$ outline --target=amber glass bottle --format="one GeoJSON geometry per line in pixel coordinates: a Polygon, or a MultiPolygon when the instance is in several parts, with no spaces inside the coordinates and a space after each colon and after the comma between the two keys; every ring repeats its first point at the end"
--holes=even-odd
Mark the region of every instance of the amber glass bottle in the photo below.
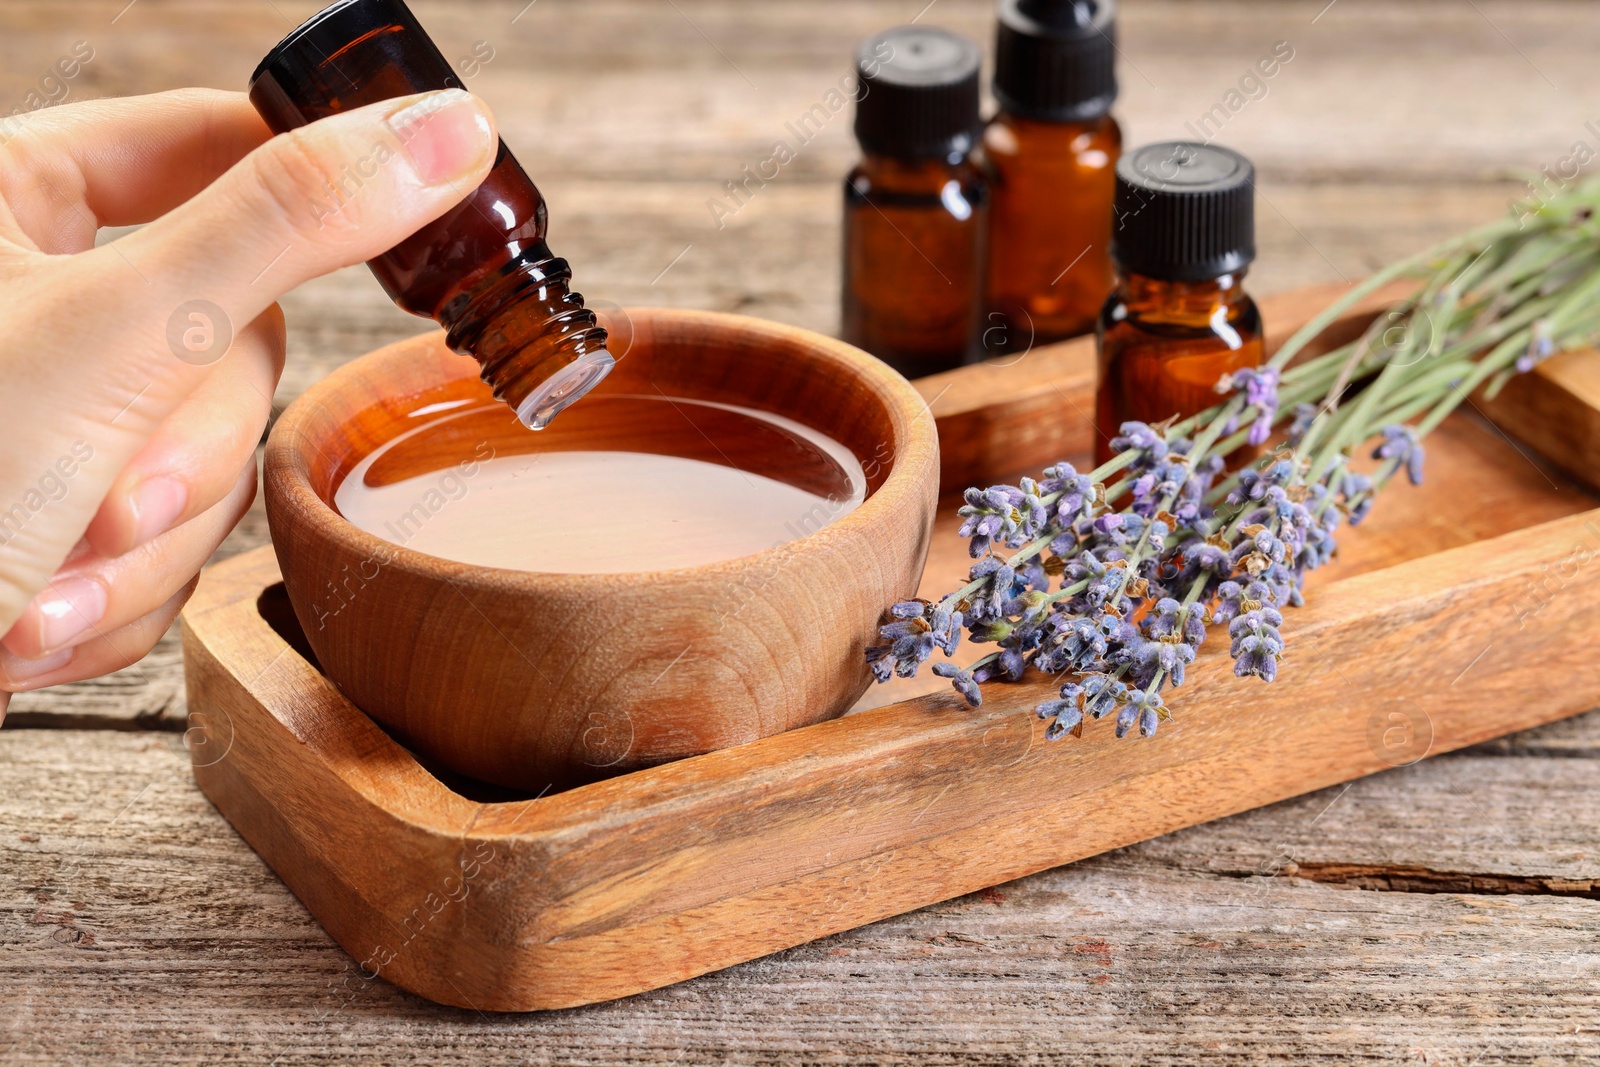
{"type": "Polygon", "coordinates": [[[982,143],[992,178],[984,344],[992,352],[1018,351],[1091,331],[1114,281],[1110,250],[1114,172],[1121,150],[1121,130],[1109,111],[1116,97],[1115,0],[999,0],[993,90],[1000,109],[987,126],[982,143]]]}
{"type": "Polygon", "coordinates": [[[1225,374],[1262,362],[1261,323],[1256,306],[1241,286],[1247,265],[1254,259],[1253,167],[1242,155],[1219,146],[1176,142],[1148,145],[1124,157],[1118,165],[1112,252],[1118,271],[1118,285],[1105,303],[1098,324],[1100,378],[1097,397],[1097,463],[1110,459],[1109,442],[1124,421],[1159,422],[1169,417],[1193,415],[1219,401],[1215,386],[1225,374]]]}
{"type": "Polygon", "coordinates": [[[844,339],[875,355],[911,378],[966,364],[979,357],[983,256],[988,200],[987,182],[972,156],[979,127],[979,49],[965,38],[931,27],[908,26],[890,30],[862,43],[857,63],[860,84],[854,128],[864,156],[845,181],[842,331],[844,339]]]}
{"type": "MultiPolygon", "coordinates": [[[[536,430],[600,381],[613,366],[605,331],[579,295],[569,289],[570,267],[546,246],[547,210],[538,190],[502,141],[492,170],[472,196],[368,264],[393,300],[407,311],[434,319],[446,328],[450,348],[475,357],[495,395],[514,408],[522,421],[536,430]]],[[[265,57],[251,78],[249,98],[272,130],[279,133],[346,109],[420,92],[463,85],[402,0],[340,0],[296,28],[265,57]]],[[[313,215],[334,211],[359,192],[359,168],[347,182],[330,183],[327,201],[306,205],[313,215]]]]}

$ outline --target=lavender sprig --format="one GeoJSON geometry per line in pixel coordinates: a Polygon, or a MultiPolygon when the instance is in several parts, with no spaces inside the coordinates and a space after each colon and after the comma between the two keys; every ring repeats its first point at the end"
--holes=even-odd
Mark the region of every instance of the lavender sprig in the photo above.
{"type": "Polygon", "coordinates": [[[1305,576],[1333,557],[1339,525],[1360,523],[1385,485],[1401,469],[1414,485],[1423,479],[1425,436],[1477,388],[1490,391],[1560,351],[1589,346],[1600,336],[1600,181],[1590,181],[1525,218],[1493,223],[1380,272],[1315,317],[1262,367],[1233,372],[1217,384],[1225,399],[1199,415],[1159,427],[1129,421],[1112,442],[1114,459],[1087,473],[1060,462],[1036,480],[966,490],[960,531],[974,560],[967,584],[936,601],[912,600],[894,605],[867,657],[878,680],[914,675],[936,650],[952,656],[965,629],[971,642],[996,646],[967,668],[943,660],[932,667],[972,706],[981,705],[984,682],[1020,679],[1030,667],[1063,678],[1058,699],[1037,706],[1051,740],[1082,731],[1086,722],[1113,716],[1117,735],[1151,736],[1169,715],[1166,692],[1181,686],[1210,625],[1227,625],[1235,675],[1273,681],[1285,653],[1282,610],[1302,604],[1305,576]],[[1298,359],[1307,344],[1360,300],[1388,282],[1408,276],[1420,284],[1358,340],[1317,356],[1298,359]],[[1227,475],[1222,459],[1244,445],[1264,445],[1287,422],[1284,444],[1243,470],[1227,475]],[[1353,469],[1364,444],[1376,438],[1371,472],[1353,469]],[[1345,403],[1351,384],[1361,387],[1353,403],[1345,403]]]}

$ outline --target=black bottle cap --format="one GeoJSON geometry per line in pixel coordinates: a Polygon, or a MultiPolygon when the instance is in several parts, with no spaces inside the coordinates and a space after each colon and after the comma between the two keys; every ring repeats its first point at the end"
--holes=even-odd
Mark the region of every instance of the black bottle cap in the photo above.
{"type": "Polygon", "coordinates": [[[862,148],[870,153],[909,158],[941,158],[967,152],[973,146],[980,124],[980,49],[966,38],[938,28],[909,25],[885,31],[863,42],[857,53],[857,72],[860,82],[854,129],[862,148]]]}
{"type": "Polygon", "coordinates": [[[1242,269],[1254,259],[1254,170],[1249,160],[1235,151],[1216,145],[1182,142],[1149,144],[1121,157],[1117,166],[1111,255],[1123,271],[1172,281],[1202,281],[1242,269]]]}
{"type": "Polygon", "coordinates": [[[1098,118],[1109,110],[1118,94],[1115,72],[1115,0],[999,0],[993,92],[1001,109],[1025,117],[1060,123],[1098,118]]]}

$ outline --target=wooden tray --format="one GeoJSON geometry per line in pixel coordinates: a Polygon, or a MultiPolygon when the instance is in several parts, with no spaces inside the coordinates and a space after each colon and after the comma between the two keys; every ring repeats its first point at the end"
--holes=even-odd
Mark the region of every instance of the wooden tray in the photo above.
{"type": "MultiPolygon", "coordinates": [[[[1451,420],[1429,443],[1429,484],[1391,489],[1359,532],[1345,534],[1341,562],[1315,577],[1306,608],[1287,613],[1288,660],[1276,684],[1237,681],[1215,636],[1173,700],[1176,716],[1153,740],[1114,739],[1110,722],[1091,723],[1082,738],[1047,743],[1032,707],[1053,694],[1046,680],[988,687],[982,710],[968,710],[941,683],[897,682],[870,695],[898,702],[745,745],[544,797],[519,797],[431,772],[343,697],[317,670],[292,620],[270,548],[210,568],[183,616],[193,761],[198,785],[370,977],[382,977],[432,1000],[486,1011],[573,1006],[637,993],[1116,847],[1569,715],[1600,705],[1600,511],[1591,495],[1600,454],[1600,359],[1589,353],[1555,359],[1517,382],[1488,412],[1544,454],[1539,458],[1472,411],[1451,420]]],[[[918,382],[939,422],[950,489],[1088,450],[1093,342],[1076,341],[1033,352],[1012,367],[979,366],[918,382]]],[[[968,562],[946,509],[923,592],[939,594],[961,580],[968,562]]],[[[1321,289],[1263,302],[1276,339],[1333,295],[1321,289]]]]}

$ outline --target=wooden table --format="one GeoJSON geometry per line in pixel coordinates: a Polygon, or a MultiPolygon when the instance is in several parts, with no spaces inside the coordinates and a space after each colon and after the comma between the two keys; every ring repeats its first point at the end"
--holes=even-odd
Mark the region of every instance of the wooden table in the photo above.
{"type": "MultiPolygon", "coordinates": [[[[193,787],[183,743],[187,712],[173,635],[146,661],[111,678],[16,698],[0,739],[0,1062],[562,1062],[833,1061],[1162,1063],[1292,1061],[1458,1064],[1592,1062],[1600,1057],[1600,886],[1599,713],[1142,844],[616,1004],[528,1017],[490,1017],[430,1005],[361,974],[193,787]]],[[[594,300],[731,309],[829,331],[836,325],[838,180],[852,158],[847,115],[840,115],[719,230],[707,205],[836,82],[857,37],[917,15],[923,1],[549,0],[425,5],[416,9],[451,58],[494,50],[472,85],[494,103],[503,131],[552,201],[553,246],[575,263],[579,289],[594,300]]],[[[1122,14],[1122,115],[1131,143],[1181,135],[1281,39],[1295,56],[1218,137],[1254,157],[1261,173],[1259,292],[1354,276],[1501,211],[1523,191],[1514,169],[1558,168],[1579,141],[1600,151],[1600,78],[1592,54],[1600,13],[1575,3],[1131,3],[1122,14]]],[[[12,0],[0,8],[0,100],[18,100],[80,39],[96,53],[72,86],[73,97],[134,93],[191,84],[240,88],[257,58],[315,3],[12,0]]],[[[320,280],[285,298],[291,356],[280,404],[339,362],[423,327],[391,306],[362,268],[320,280]]],[[[988,39],[987,0],[935,0],[920,17],[988,39]]],[[[257,510],[223,548],[231,555],[267,537],[257,510]]]]}

